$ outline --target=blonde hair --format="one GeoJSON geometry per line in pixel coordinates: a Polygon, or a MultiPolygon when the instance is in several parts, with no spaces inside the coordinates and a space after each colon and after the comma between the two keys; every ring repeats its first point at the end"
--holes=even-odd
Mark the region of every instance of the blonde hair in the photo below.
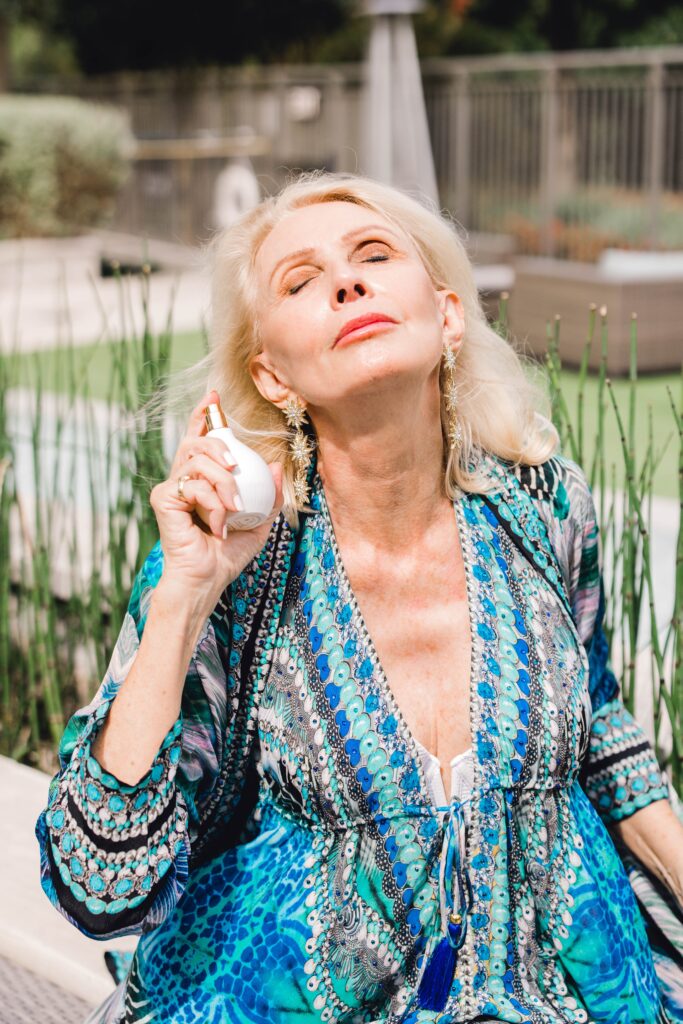
{"type": "Polygon", "coordinates": [[[299,525],[293,489],[294,468],[288,455],[289,432],[282,411],[261,396],[249,372],[250,361],[260,350],[255,259],[261,244],[277,223],[289,212],[316,203],[339,201],[356,204],[377,213],[411,237],[436,289],[452,288],[463,302],[465,323],[464,338],[456,366],[458,416],[464,440],[456,458],[448,446],[447,415],[442,389],[441,416],[444,445],[445,492],[452,498],[461,490],[483,493],[493,484],[480,465],[482,452],[489,452],[515,464],[541,464],[558,448],[558,435],[547,416],[547,399],[542,388],[526,370],[522,356],[489,325],[481,305],[468,255],[455,224],[414,198],[393,187],[354,175],[308,172],[290,181],[278,194],[268,198],[242,216],[235,224],[217,234],[204,246],[211,276],[211,313],[209,325],[209,353],[199,364],[182,374],[186,395],[188,376],[201,376],[217,393],[236,433],[267,460],[283,462],[284,512],[292,526],[299,525]]]}

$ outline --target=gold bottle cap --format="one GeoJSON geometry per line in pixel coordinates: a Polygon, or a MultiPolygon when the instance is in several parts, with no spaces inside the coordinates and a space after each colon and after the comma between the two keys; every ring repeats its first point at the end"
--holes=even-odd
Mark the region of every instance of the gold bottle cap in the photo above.
{"type": "Polygon", "coordinates": [[[219,403],[210,403],[205,409],[205,421],[208,430],[227,427],[229,426],[227,419],[219,403]]]}

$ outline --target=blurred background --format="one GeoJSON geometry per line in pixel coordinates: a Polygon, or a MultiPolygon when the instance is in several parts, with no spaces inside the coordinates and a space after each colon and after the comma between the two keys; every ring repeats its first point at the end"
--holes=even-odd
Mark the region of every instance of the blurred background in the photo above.
{"type": "Polygon", "coordinates": [[[680,528],[683,483],[683,6],[670,0],[565,0],[518,0],[235,0],[229,5],[50,0],[0,0],[0,809],[10,837],[0,854],[0,989],[15,1001],[0,1006],[0,1021],[75,1019],[111,989],[100,951],[59,918],[40,891],[34,828],[68,717],[90,699],[103,675],[128,601],[133,575],[157,537],[148,491],[166,472],[182,423],[169,413],[162,424],[138,412],[165,381],[206,354],[209,307],[203,243],[299,171],[316,169],[367,174],[405,189],[447,213],[469,250],[483,306],[495,327],[529,356],[529,372],[543,377],[565,452],[584,466],[599,506],[607,598],[607,633],[624,700],[645,726],[677,791],[683,784],[683,535],[680,528]]]}
{"type": "MultiPolygon", "coordinates": [[[[511,6],[499,0],[428,0],[424,3],[362,3],[358,0],[292,0],[286,7],[271,0],[234,3],[229,12],[200,1],[189,13],[161,3],[136,4],[131,0],[98,8],[78,0],[3,0],[0,18],[0,88],[33,97],[66,96],[113,105],[125,114],[136,143],[120,156],[122,167],[101,166],[98,194],[73,209],[74,180],[59,210],[35,210],[3,208],[0,226],[4,235],[55,232],[96,213],[98,197],[104,214],[110,189],[128,175],[111,222],[117,229],[193,244],[230,214],[230,201],[248,193],[238,172],[227,183],[220,178],[230,160],[249,160],[264,192],[278,189],[290,168],[358,171],[363,163],[363,89],[370,38],[384,10],[413,12],[440,203],[469,231],[495,234],[496,253],[519,252],[594,261],[607,246],[677,249],[683,246],[682,158],[680,128],[683,99],[683,9],[667,1],[607,0],[594,5],[525,1],[511,6]]],[[[116,121],[98,125],[88,122],[85,108],[81,124],[82,143],[114,146],[116,121]]]]}

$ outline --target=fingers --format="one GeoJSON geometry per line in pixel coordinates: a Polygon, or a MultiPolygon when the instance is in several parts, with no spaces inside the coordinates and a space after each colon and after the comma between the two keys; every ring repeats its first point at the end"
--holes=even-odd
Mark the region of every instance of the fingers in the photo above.
{"type": "Polygon", "coordinates": [[[180,475],[179,467],[183,465],[190,459],[201,453],[210,456],[222,468],[231,468],[237,464],[234,460],[226,443],[219,437],[186,437],[181,442],[175,455],[172,467],[169,476],[171,477],[180,475]]]}
{"type": "Polygon", "coordinates": [[[220,463],[209,455],[199,451],[193,458],[187,460],[178,467],[175,479],[184,475],[188,475],[193,478],[204,477],[215,490],[227,510],[234,511],[241,511],[236,500],[238,494],[237,485],[225,462],[220,463]]]}
{"type": "Polygon", "coordinates": [[[222,537],[223,529],[226,519],[226,509],[215,489],[208,480],[200,477],[185,480],[183,486],[183,498],[178,494],[177,479],[164,481],[153,488],[150,494],[150,503],[160,524],[169,507],[189,513],[196,512],[216,537],[222,537]]]}
{"type": "Polygon", "coordinates": [[[206,393],[192,411],[190,416],[185,437],[198,437],[206,433],[205,412],[206,405],[219,402],[219,397],[215,389],[212,389],[206,393]]]}

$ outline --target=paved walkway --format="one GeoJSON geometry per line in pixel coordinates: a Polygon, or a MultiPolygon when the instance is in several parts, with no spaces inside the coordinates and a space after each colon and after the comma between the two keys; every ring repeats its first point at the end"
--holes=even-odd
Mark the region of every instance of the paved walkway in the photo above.
{"type": "Polygon", "coordinates": [[[32,971],[22,967],[0,955],[0,1024],[74,1024],[83,1021],[92,1008],[91,1004],[77,997],[32,971]]]}
{"type": "MultiPolygon", "coordinates": [[[[115,984],[104,963],[103,953],[107,949],[133,950],[137,941],[136,937],[101,941],[88,939],[66,920],[52,905],[40,886],[39,849],[34,831],[37,818],[47,801],[49,776],[0,755],[0,819],[3,823],[3,840],[0,844],[0,957],[4,961],[0,970],[0,1020],[17,1024],[23,1017],[2,1018],[3,987],[15,987],[19,998],[26,978],[22,971],[36,971],[44,982],[61,990],[60,999],[74,997],[80,1005],[97,1005],[111,993],[115,984]]],[[[61,1017],[44,1018],[38,1010],[44,993],[52,990],[39,987],[35,993],[34,1014],[25,1019],[39,1024],[52,1019],[78,1024],[80,1017],[64,1013],[61,1017]]],[[[34,1000],[30,991],[26,999],[34,1000]]]]}
{"type": "MultiPolygon", "coordinates": [[[[146,256],[145,241],[106,232],[70,239],[35,239],[0,241],[0,351],[36,351],[66,344],[83,345],[141,335],[143,327],[142,279],[140,275],[124,275],[121,279],[100,277],[100,261],[102,257],[141,262],[146,256]]],[[[149,275],[149,316],[153,332],[163,330],[172,309],[172,322],[176,332],[200,331],[208,308],[208,279],[197,250],[165,243],[149,243],[147,256],[164,268],[149,275]]]]}

